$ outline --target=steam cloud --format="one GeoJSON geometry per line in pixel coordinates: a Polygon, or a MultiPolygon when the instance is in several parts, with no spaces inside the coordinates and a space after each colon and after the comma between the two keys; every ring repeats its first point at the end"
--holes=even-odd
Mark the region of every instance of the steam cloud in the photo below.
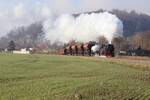
{"type": "Polygon", "coordinates": [[[26,9],[26,5],[22,4],[24,3],[19,3],[18,5],[14,7],[14,9],[7,14],[1,14],[0,12],[0,17],[1,25],[0,23],[1,29],[1,33],[3,33],[7,32],[16,27],[23,26],[27,26],[37,21],[44,21],[44,25],[43,23],[45,34],[46,32],[46,38],[50,40],[52,44],[56,42],[66,43],[72,40],[78,41],[80,42],[97,41],[100,36],[104,36],[110,43],[114,37],[122,36],[123,30],[123,25],[121,20],[114,15],[111,14],[107,12],[96,14],[95,13],[89,14],[82,14],[77,17],[73,17],[72,15],[66,14],[60,16],[56,18],[52,13],[50,9],[47,5],[43,4],[38,5],[31,11],[28,10],[30,9],[26,9]],[[11,16],[13,17],[8,17],[11,16]]]}
{"type": "Polygon", "coordinates": [[[122,36],[123,30],[123,24],[121,20],[114,15],[107,12],[102,12],[104,13],[97,13],[99,14],[94,13],[90,14],[82,14],[76,18],[71,15],[67,14],[62,15],[60,16],[56,19],[53,21],[52,19],[54,18],[49,18],[44,24],[44,29],[46,33],[46,38],[50,40],[52,44],[53,43],[60,41],[58,42],[66,43],[72,40],[78,41],[80,42],[97,41],[100,36],[104,36],[109,42],[110,44],[114,37],[117,37],[122,36]]]}

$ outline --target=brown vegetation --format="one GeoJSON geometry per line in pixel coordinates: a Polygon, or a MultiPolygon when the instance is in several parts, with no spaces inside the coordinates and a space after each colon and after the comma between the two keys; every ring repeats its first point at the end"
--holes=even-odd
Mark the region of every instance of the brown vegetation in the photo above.
{"type": "Polygon", "coordinates": [[[132,41],[132,43],[135,49],[136,48],[141,47],[141,48],[146,50],[150,50],[150,32],[143,32],[141,33],[137,33],[137,34],[133,36],[132,41]]]}

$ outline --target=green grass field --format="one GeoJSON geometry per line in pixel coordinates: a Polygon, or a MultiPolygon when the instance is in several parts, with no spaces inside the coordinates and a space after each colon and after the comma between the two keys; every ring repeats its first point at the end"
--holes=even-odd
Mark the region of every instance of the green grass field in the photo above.
{"type": "Polygon", "coordinates": [[[101,60],[89,59],[78,57],[67,57],[59,56],[37,55],[11,55],[1,54],[0,57],[0,100],[77,100],[75,94],[83,97],[78,100],[150,100],[150,70],[144,70],[136,68],[131,68],[133,67],[125,64],[121,64],[113,62],[101,60]]]}

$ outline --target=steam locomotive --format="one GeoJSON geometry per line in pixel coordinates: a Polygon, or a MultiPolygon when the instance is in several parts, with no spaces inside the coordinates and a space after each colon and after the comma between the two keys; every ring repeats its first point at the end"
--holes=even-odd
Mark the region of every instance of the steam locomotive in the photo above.
{"type": "Polygon", "coordinates": [[[68,46],[64,47],[62,55],[63,53],[63,55],[67,55],[82,56],[92,56],[96,55],[110,57],[114,57],[114,53],[115,49],[113,44],[109,44],[105,45],[105,44],[100,45],[95,42],[91,42],[90,40],[90,42],[83,44],[85,43],[79,44],[69,44],[68,46]]]}

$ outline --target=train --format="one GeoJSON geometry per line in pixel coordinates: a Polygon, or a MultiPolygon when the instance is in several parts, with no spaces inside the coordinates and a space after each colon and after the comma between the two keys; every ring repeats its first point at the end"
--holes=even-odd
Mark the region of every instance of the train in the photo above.
{"type": "Polygon", "coordinates": [[[113,57],[115,56],[114,51],[115,53],[115,49],[113,44],[101,44],[101,45],[95,42],[91,42],[91,41],[87,43],[73,43],[69,44],[66,46],[64,46],[63,50],[60,51],[62,51],[61,54],[64,55],[80,56],[94,56],[96,55],[100,56],[113,57]]]}

